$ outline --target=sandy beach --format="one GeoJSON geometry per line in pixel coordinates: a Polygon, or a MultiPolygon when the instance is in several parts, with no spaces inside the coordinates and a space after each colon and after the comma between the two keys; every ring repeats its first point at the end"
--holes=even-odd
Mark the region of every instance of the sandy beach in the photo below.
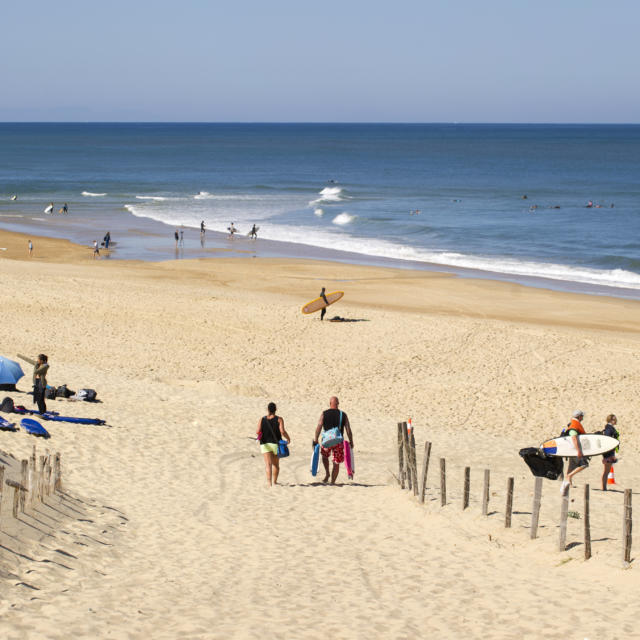
{"type": "MultiPolygon", "coordinates": [[[[7,464],[30,456],[32,446],[62,453],[64,493],[16,523],[5,493],[0,520],[0,630],[6,638],[110,637],[115,638],[391,638],[585,638],[632,637],[636,632],[635,602],[640,595],[637,566],[622,563],[622,490],[640,486],[637,384],[640,374],[640,303],[439,274],[304,260],[229,258],[152,262],[93,260],[91,250],[63,241],[34,237],[34,258],[27,257],[27,236],[0,231],[0,297],[3,321],[2,355],[47,353],[51,365],[49,384],[96,389],[101,403],[49,402],[61,414],[105,419],[108,426],[47,423],[52,438],[45,442],[23,433],[0,432],[0,454],[7,464]],[[584,409],[587,432],[603,428],[607,414],[616,413],[622,438],[614,488],[600,492],[601,458],[576,477],[569,508],[581,515],[583,484],[590,483],[593,557],[585,562],[581,518],[569,518],[568,550],[558,551],[559,483],[545,480],[538,539],[529,539],[534,478],[517,452],[558,434],[576,409],[584,409]],[[317,419],[335,393],[354,430],[357,475],[351,483],[341,470],[337,487],[326,486],[308,473],[311,443],[317,419]],[[433,443],[425,506],[397,486],[396,424],[412,417],[420,460],[425,439],[433,443]],[[251,437],[270,400],[274,400],[292,438],[290,458],[282,461],[281,487],[267,488],[261,454],[251,437]],[[301,305],[317,296],[322,286],[345,291],[344,299],[327,311],[350,321],[329,323],[300,313],[301,305]],[[507,477],[515,477],[513,527],[503,528],[507,477]],[[489,516],[480,513],[483,470],[492,471],[489,516]],[[438,458],[447,458],[447,506],[440,507],[438,458]],[[471,466],[471,502],[468,511],[461,508],[464,466],[471,466]]],[[[15,393],[0,392],[31,408],[29,369],[15,393]]]]}

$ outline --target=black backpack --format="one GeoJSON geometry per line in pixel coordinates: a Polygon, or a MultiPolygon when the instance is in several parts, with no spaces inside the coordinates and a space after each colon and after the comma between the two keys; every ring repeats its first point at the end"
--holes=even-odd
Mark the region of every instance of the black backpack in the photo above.
{"type": "Polygon", "coordinates": [[[56,397],[68,398],[73,395],[74,395],[75,392],[67,388],[66,384],[64,384],[56,388],[56,397]]]}
{"type": "Polygon", "coordinates": [[[563,462],[561,457],[548,456],[542,452],[537,448],[530,447],[519,450],[519,455],[523,458],[524,462],[528,465],[534,476],[555,480],[563,474],[563,462]]]}
{"type": "Polygon", "coordinates": [[[0,411],[2,412],[9,413],[13,413],[14,411],[14,403],[11,397],[5,397],[0,405],[0,411]]]}

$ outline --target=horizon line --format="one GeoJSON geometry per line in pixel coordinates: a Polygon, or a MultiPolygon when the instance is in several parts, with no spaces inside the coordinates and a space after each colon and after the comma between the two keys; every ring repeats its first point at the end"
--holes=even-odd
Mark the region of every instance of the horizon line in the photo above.
{"type": "Polygon", "coordinates": [[[285,121],[275,120],[271,121],[251,120],[238,121],[228,120],[211,121],[189,120],[56,120],[7,120],[0,121],[0,125],[14,124],[164,124],[207,125],[227,124],[232,125],[367,125],[448,125],[452,126],[463,125],[488,126],[496,125],[513,126],[639,126],[640,122],[603,122],[539,121],[523,122],[517,121],[417,121],[316,121],[285,121]]]}

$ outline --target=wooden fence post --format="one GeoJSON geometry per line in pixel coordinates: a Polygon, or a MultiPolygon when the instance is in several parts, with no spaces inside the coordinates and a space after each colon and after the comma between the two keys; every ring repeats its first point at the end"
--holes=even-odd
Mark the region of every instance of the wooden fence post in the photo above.
{"type": "MultiPolygon", "coordinates": [[[[21,460],[21,483],[23,487],[27,488],[28,472],[28,459],[21,460]]],[[[26,491],[22,491],[20,497],[20,510],[23,514],[25,511],[26,491]]]]}
{"type": "Polygon", "coordinates": [[[5,467],[4,466],[0,466],[0,512],[1,514],[2,505],[3,489],[4,481],[4,477],[5,467]]]}
{"type": "Polygon", "coordinates": [[[403,445],[403,436],[402,423],[398,421],[397,425],[398,431],[398,443],[397,441],[398,449],[398,464],[399,466],[398,481],[402,489],[405,489],[405,482],[404,473],[403,458],[404,454],[403,445]]]}
{"type": "Polygon", "coordinates": [[[441,495],[441,506],[446,506],[446,462],[444,458],[440,458],[440,473],[441,495]]]}
{"type": "Polygon", "coordinates": [[[489,469],[485,469],[484,473],[483,496],[482,510],[482,514],[486,516],[488,513],[489,496],[490,478],[490,473],[489,469]]]}
{"type": "Polygon", "coordinates": [[[425,494],[426,490],[427,474],[429,463],[431,448],[431,443],[426,440],[425,445],[423,460],[422,476],[420,498],[420,500],[423,504],[425,501],[425,494]]]}
{"type": "Polygon", "coordinates": [[[405,453],[404,458],[405,470],[405,475],[407,483],[407,488],[410,492],[412,489],[412,476],[411,463],[410,444],[406,422],[402,422],[403,440],[403,448],[405,453]]]}
{"type": "Polygon", "coordinates": [[[28,479],[30,495],[29,496],[29,502],[32,508],[35,502],[36,487],[37,479],[36,447],[37,446],[33,445],[32,453],[30,458],[29,473],[29,479],[28,479]]]}
{"type": "Polygon", "coordinates": [[[462,509],[465,510],[469,505],[470,481],[470,467],[465,467],[464,471],[463,492],[463,496],[462,509]]]}
{"type": "Polygon", "coordinates": [[[61,487],[61,456],[59,452],[57,452],[55,458],[55,463],[54,468],[55,472],[54,485],[54,491],[60,491],[61,487]]]}
{"type": "Polygon", "coordinates": [[[533,504],[532,511],[531,532],[530,536],[534,540],[537,536],[537,530],[539,522],[539,516],[541,503],[542,485],[542,478],[536,476],[535,483],[533,504]]]}
{"type": "Polygon", "coordinates": [[[509,476],[507,484],[507,494],[505,512],[505,528],[511,528],[512,514],[513,499],[514,489],[514,478],[509,476]]]}
{"type": "Polygon", "coordinates": [[[625,563],[630,563],[631,559],[632,533],[632,489],[625,489],[624,496],[624,506],[623,529],[623,559],[625,563]]]}
{"type": "Polygon", "coordinates": [[[40,454],[39,459],[38,487],[38,499],[41,503],[43,500],[43,492],[44,472],[46,461],[46,456],[40,454]]]}
{"type": "Polygon", "coordinates": [[[413,492],[414,496],[418,496],[418,486],[417,465],[416,446],[414,433],[412,428],[410,440],[410,448],[412,461],[413,487],[413,492]]]}
{"type": "Polygon", "coordinates": [[[592,556],[591,547],[590,524],[590,510],[589,506],[590,498],[590,493],[589,484],[585,484],[584,489],[584,542],[585,560],[588,560],[592,556]]]}
{"type": "Polygon", "coordinates": [[[570,488],[568,486],[567,488],[562,496],[560,520],[560,525],[558,549],[562,552],[566,550],[567,523],[568,517],[568,509],[570,488]]]}

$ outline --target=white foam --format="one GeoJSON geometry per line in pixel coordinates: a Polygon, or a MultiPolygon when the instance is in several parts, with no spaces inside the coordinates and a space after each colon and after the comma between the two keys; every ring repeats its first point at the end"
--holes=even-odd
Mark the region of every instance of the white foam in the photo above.
{"type": "Polygon", "coordinates": [[[343,189],[339,187],[324,187],[319,193],[320,197],[316,199],[309,202],[309,206],[314,206],[318,204],[325,203],[333,203],[342,201],[344,198],[343,189]]]}
{"type": "Polygon", "coordinates": [[[347,212],[342,212],[332,219],[332,223],[341,226],[347,225],[357,217],[347,212]]]}
{"type": "Polygon", "coordinates": [[[102,197],[108,195],[105,193],[95,193],[87,191],[83,191],[81,195],[87,197],[102,197]]]}
{"type": "Polygon", "coordinates": [[[314,215],[321,217],[324,215],[324,212],[322,208],[316,208],[314,211],[314,215]]]}
{"type": "Polygon", "coordinates": [[[207,199],[212,199],[216,197],[212,194],[206,191],[200,191],[199,193],[193,196],[193,198],[198,200],[207,199]]]}
{"type": "Polygon", "coordinates": [[[141,196],[137,195],[135,199],[145,200],[160,201],[164,201],[168,199],[166,197],[158,196],[141,196]]]}

